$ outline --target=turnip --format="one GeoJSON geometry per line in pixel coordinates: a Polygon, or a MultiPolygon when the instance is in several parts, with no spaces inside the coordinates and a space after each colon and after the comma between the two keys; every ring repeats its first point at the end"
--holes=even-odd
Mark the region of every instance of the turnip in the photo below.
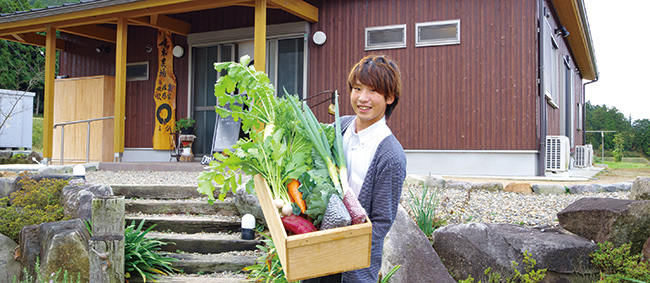
{"type": "Polygon", "coordinates": [[[281,198],[276,198],[275,200],[274,198],[274,203],[276,207],[277,208],[279,209],[283,207],[285,203],[284,200],[280,199],[281,198]]]}
{"type": "Polygon", "coordinates": [[[286,203],[282,208],[282,213],[284,216],[288,216],[292,214],[293,213],[293,209],[291,204],[290,203],[286,203]]]}

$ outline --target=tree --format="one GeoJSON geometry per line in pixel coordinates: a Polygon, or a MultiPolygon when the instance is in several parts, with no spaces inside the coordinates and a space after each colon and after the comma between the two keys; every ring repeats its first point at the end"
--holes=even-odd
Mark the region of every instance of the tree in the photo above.
{"type": "Polygon", "coordinates": [[[633,133],[634,131],[633,140],[633,144],[635,150],[643,152],[646,156],[650,156],[650,120],[646,119],[636,120],[633,124],[633,133]]]}
{"type": "MultiPolygon", "coordinates": [[[[623,149],[632,149],[631,137],[632,133],[632,127],[630,121],[615,107],[610,108],[605,105],[592,105],[589,101],[585,104],[586,112],[585,110],[586,128],[587,131],[614,131],[621,134],[624,141],[623,149]]],[[[599,148],[601,145],[601,138],[599,133],[586,133],[585,144],[592,144],[595,148],[599,148]]],[[[604,141],[606,149],[614,149],[614,135],[605,135],[604,141]]]]}

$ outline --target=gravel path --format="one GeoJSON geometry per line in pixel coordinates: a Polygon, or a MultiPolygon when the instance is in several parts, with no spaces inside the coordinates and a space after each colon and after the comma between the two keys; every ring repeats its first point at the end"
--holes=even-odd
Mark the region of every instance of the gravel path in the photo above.
{"type": "MultiPolygon", "coordinates": [[[[497,223],[509,223],[523,225],[528,227],[545,226],[558,227],[557,213],[580,198],[593,197],[627,199],[630,192],[596,193],[550,195],[524,194],[501,192],[472,191],[461,189],[443,189],[438,192],[439,205],[436,210],[436,215],[446,220],[447,224],[474,222],[497,223]]],[[[141,184],[198,185],[197,179],[199,172],[133,171],[90,171],[86,177],[89,182],[109,184],[141,184]]],[[[422,197],[422,186],[409,186],[404,189],[402,196],[402,205],[408,209],[409,201],[409,189],[417,196],[422,197]]],[[[478,183],[487,181],[491,182],[496,180],[469,179],[461,179],[471,183],[478,183]]]]}

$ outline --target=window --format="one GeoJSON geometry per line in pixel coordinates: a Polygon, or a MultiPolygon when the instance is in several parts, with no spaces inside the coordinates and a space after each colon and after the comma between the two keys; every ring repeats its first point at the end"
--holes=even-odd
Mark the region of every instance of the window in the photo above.
{"type": "Polygon", "coordinates": [[[127,63],[126,76],[126,80],[129,81],[147,81],[149,78],[149,63],[148,61],[145,61],[141,62],[127,63]]]}
{"type": "Polygon", "coordinates": [[[442,45],[460,44],[460,19],[456,20],[442,21],[422,23],[416,23],[415,35],[416,41],[415,43],[416,47],[442,45]]]}
{"type": "Polygon", "coordinates": [[[387,49],[400,48],[406,48],[406,25],[393,25],[391,26],[371,27],[365,29],[365,50],[387,49]]]}

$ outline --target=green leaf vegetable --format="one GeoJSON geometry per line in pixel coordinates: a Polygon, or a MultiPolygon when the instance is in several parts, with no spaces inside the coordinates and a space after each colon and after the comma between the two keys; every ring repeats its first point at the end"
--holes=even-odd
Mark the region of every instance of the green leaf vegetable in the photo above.
{"type": "MultiPolygon", "coordinates": [[[[238,140],[231,150],[225,149],[222,154],[214,154],[215,158],[208,167],[209,171],[203,171],[199,177],[199,192],[207,195],[210,203],[214,202],[215,186],[220,185],[219,199],[223,201],[228,191],[236,192],[237,187],[243,183],[242,174],[252,175],[261,174],[268,182],[274,199],[281,199],[286,203],[291,203],[285,184],[292,179],[296,179],[311,167],[311,153],[313,145],[301,134],[289,101],[297,101],[296,97],[287,95],[282,98],[277,98],[266,74],[255,70],[253,66],[246,67],[250,61],[248,56],[243,56],[239,63],[218,63],[214,65],[218,71],[227,70],[227,75],[220,77],[215,86],[215,95],[219,101],[215,111],[222,117],[232,116],[236,121],[242,120],[242,129],[250,136],[238,140]],[[237,89],[243,95],[231,95],[237,89]],[[260,133],[261,126],[260,122],[265,124],[264,131],[260,133]]],[[[252,178],[247,185],[247,189],[252,189],[252,178]]]]}

